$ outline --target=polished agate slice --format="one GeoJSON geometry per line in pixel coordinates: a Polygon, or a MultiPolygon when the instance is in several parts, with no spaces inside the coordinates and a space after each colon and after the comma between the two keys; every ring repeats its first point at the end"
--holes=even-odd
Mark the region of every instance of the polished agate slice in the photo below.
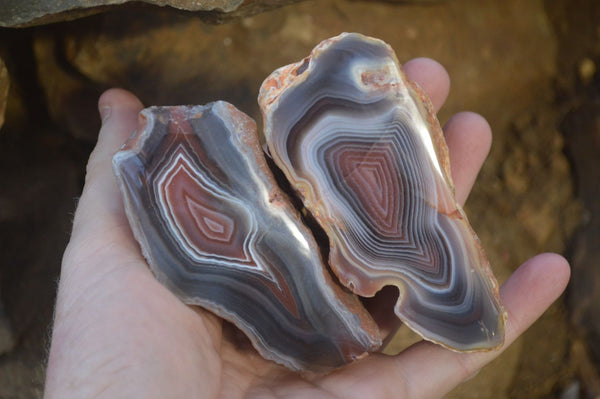
{"type": "Polygon", "coordinates": [[[277,186],[268,168],[258,140],[254,121],[228,103],[218,102],[204,106],[152,107],[141,112],[139,130],[113,158],[113,163],[124,197],[127,216],[144,255],[156,277],[185,303],[199,305],[232,322],[244,332],[262,355],[295,370],[326,371],[342,365],[378,348],[381,344],[376,325],[354,295],[344,292],[332,280],[325,268],[317,245],[309,230],[301,223],[300,216],[277,186]]]}
{"type": "Polygon", "coordinates": [[[328,235],[330,242],[329,263],[340,281],[358,295],[371,297],[385,286],[397,286],[400,292],[394,311],[401,320],[426,339],[460,351],[484,350],[499,347],[504,339],[505,313],[499,299],[498,288],[483,250],[463,211],[454,198],[454,190],[449,171],[448,151],[430,101],[420,88],[406,78],[392,49],[382,41],[356,34],[343,34],[319,44],[309,56],[300,62],[278,69],[262,84],[259,101],[263,112],[267,145],[273,160],[284,173],[305,205],[328,235]]]}

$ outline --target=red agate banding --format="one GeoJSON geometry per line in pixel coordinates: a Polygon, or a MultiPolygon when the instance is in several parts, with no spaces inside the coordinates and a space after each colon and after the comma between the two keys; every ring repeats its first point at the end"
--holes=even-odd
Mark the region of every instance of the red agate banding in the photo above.
{"type": "Polygon", "coordinates": [[[232,322],[244,332],[262,355],[295,370],[327,371],[345,364],[378,348],[381,344],[377,327],[355,296],[342,290],[326,271],[319,249],[310,231],[302,224],[298,213],[275,183],[259,145],[254,121],[228,103],[216,102],[204,106],[152,107],[142,111],[139,130],[113,158],[113,165],[124,197],[127,216],[144,255],[157,278],[185,303],[201,306],[232,322]]]}
{"type": "Polygon", "coordinates": [[[431,103],[423,92],[405,76],[392,49],[382,41],[356,34],[344,34],[320,43],[308,57],[297,63],[278,69],[262,85],[259,100],[263,113],[266,139],[270,155],[329,237],[330,243],[329,263],[340,281],[358,295],[370,297],[387,285],[398,286],[400,294],[395,309],[397,316],[424,338],[456,350],[467,351],[497,348],[503,343],[506,314],[500,302],[497,284],[480,243],[455,197],[449,171],[448,151],[431,103]]]}

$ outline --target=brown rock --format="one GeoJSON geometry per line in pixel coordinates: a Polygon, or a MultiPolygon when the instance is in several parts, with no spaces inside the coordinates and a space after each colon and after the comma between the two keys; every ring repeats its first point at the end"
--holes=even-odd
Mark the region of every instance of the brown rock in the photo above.
{"type": "Polygon", "coordinates": [[[2,59],[0,57],[0,129],[4,123],[6,107],[7,103],[9,89],[10,85],[10,81],[6,67],[2,59]]]}
{"type": "Polygon", "coordinates": [[[3,308],[0,303],[0,355],[4,354],[11,351],[14,347],[16,342],[15,339],[10,322],[3,308]]]}
{"type": "Polygon", "coordinates": [[[597,364],[593,361],[590,350],[586,342],[585,342],[580,339],[576,339],[571,345],[571,354],[570,352],[571,362],[576,368],[578,377],[585,391],[586,397],[591,398],[600,398],[600,370],[597,364]]]}
{"type": "MultiPolygon", "coordinates": [[[[0,26],[7,27],[20,27],[38,25],[55,22],[72,20],[108,10],[112,6],[124,4],[134,0],[39,0],[32,1],[6,0],[0,9],[0,26]]],[[[206,14],[207,19],[218,21],[228,17],[227,14],[232,14],[229,18],[250,15],[272,8],[291,3],[299,0],[135,0],[158,6],[169,6],[181,10],[192,11],[213,12],[214,15],[206,14]]]]}
{"type": "Polygon", "coordinates": [[[33,38],[33,47],[40,84],[42,87],[48,112],[51,118],[74,137],[88,141],[95,142],[100,126],[100,119],[97,112],[97,101],[102,91],[101,86],[87,81],[77,73],[61,67],[59,53],[56,48],[56,42],[50,37],[44,33],[40,33],[33,38]]]}
{"type": "Polygon", "coordinates": [[[517,370],[509,393],[511,399],[547,398],[552,396],[553,391],[564,382],[565,378],[571,373],[568,351],[570,342],[569,337],[568,320],[564,303],[560,302],[554,305],[525,333],[521,339],[523,347],[523,354],[519,359],[517,370]]]}
{"type": "Polygon", "coordinates": [[[572,261],[572,278],[569,293],[569,305],[574,323],[582,329],[589,340],[596,360],[600,365],[600,269],[598,261],[600,257],[600,189],[600,159],[598,155],[600,151],[600,102],[596,102],[578,108],[569,113],[565,119],[563,127],[570,155],[575,168],[578,187],[578,194],[583,204],[585,217],[584,222],[574,238],[572,261]]]}
{"type": "Polygon", "coordinates": [[[572,276],[567,297],[571,320],[584,341],[581,346],[573,345],[572,356],[579,370],[579,378],[587,397],[597,397],[600,393],[598,377],[590,378],[588,373],[596,373],[600,364],[600,272],[598,260],[600,256],[600,160],[598,156],[600,148],[600,83],[597,67],[600,54],[598,22],[600,17],[600,2],[584,0],[561,0],[547,3],[550,14],[559,34],[557,38],[560,50],[558,61],[560,71],[557,82],[565,108],[569,110],[561,125],[568,155],[573,167],[577,194],[583,208],[582,217],[576,220],[583,222],[572,240],[570,255],[572,268],[572,276]]]}
{"type": "MultiPolygon", "coordinates": [[[[11,323],[10,333],[16,346],[9,352],[4,354],[0,363],[0,398],[40,398],[44,380],[43,362],[47,355],[48,326],[52,318],[55,293],[62,254],[68,240],[75,197],[79,192],[78,182],[81,177],[74,165],[66,162],[39,162],[45,156],[33,151],[28,154],[40,163],[36,165],[17,163],[13,170],[3,167],[0,171],[0,179],[3,183],[0,199],[4,211],[0,216],[0,240],[2,247],[0,258],[0,289],[5,311],[11,323]]],[[[10,149],[0,147],[2,159],[11,158],[10,149]]],[[[34,144],[29,140],[30,145],[43,152],[45,148],[43,141],[34,144]]],[[[0,336],[4,328],[0,319],[0,336]]]]}

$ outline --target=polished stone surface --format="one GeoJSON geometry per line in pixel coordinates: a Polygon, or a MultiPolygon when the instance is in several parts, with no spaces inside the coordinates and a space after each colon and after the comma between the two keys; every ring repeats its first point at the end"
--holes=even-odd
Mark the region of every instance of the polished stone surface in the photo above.
{"type": "Polygon", "coordinates": [[[259,99],[265,122],[265,135],[271,156],[291,183],[306,207],[329,236],[330,246],[329,263],[340,281],[358,295],[372,297],[384,286],[398,286],[400,294],[394,311],[400,319],[425,338],[455,350],[466,351],[497,348],[503,343],[506,314],[500,302],[497,284],[480,243],[455,197],[449,171],[448,151],[431,103],[422,91],[405,77],[391,48],[382,41],[357,34],[344,34],[320,43],[308,57],[297,63],[279,69],[263,82],[259,99]]]}
{"type": "Polygon", "coordinates": [[[225,101],[204,106],[152,107],[142,111],[139,130],[114,157],[113,164],[124,195],[126,211],[133,231],[152,270],[160,281],[187,304],[199,305],[232,322],[244,332],[262,355],[295,370],[327,371],[361,357],[381,345],[377,327],[356,297],[342,290],[332,279],[326,270],[318,247],[310,231],[301,223],[300,216],[274,181],[259,144],[254,121],[225,101]]]}

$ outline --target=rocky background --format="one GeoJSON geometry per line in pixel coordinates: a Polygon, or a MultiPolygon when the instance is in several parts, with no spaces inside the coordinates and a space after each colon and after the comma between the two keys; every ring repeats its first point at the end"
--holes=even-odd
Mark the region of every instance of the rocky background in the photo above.
{"type": "MultiPolygon", "coordinates": [[[[62,253],[68,239],[72,214],[83,182],[86,160],[95,142],[100,122],[95,105],[100,92],[116,85],[133,91],[148,105],[203,103],[219,99],[230,101],[261,123],[256,98],[261,81],[277,67],[302,59],[319,41],[344,31],[355,31],[381,38],[393,46],[401,62],[420,55],[435,58],[446,66],[453,82],[450,97],[439,115],[442,123],[456,111],[473,110],[486,116],[494,131],[493,149],[465,208],[500,280],[504,280],[521,262],[541,251],[565,253],[575,268],[569,290],[511,349],[451,394],[450,398],[600,398],[600,198],[600,3],[595,0],[427,0],[399,1],[157,0],[129,3],[125,0],[64,1],[46,0],[29,1],[5,0],[0,13],[0,59],[0,198],[0,398],[35,398],[41,396],[53,305],[62,253]]],[[[392,354],[416,339],[403,329],[386,350],[392,354]]]]}

